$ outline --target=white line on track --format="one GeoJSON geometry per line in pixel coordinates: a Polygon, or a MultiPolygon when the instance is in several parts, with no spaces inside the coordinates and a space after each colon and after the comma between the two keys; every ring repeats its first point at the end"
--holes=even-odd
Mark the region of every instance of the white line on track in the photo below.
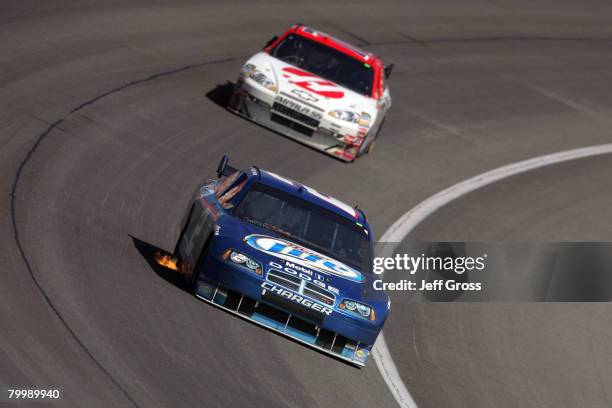
{"type": "MultiPolygon", "coordinates": [[[[535,169],[568,161],[599,155],[612,153],[612,143],[569,150],[536,157],[497,168],[478,175],[451,186],[424,200],[404,214],[380,237],[380,242],[399,244],[420,223],[437,210],[452,201],[460,197],[485,186],[506,178],[535,169]]],[[[382,332],[376,342],[373,352],[374,360],[383,378],[395,399],[401,408],[417,408],[416,403],[403,382],[391,355],[382,332]]],[[[391,252],[396,246],[388,245],[384,249],[391,252]]]]}

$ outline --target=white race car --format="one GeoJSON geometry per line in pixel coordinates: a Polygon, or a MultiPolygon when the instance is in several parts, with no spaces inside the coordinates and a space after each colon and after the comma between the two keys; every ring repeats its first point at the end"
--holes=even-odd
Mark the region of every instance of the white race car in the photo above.
{"type": "Polygon", "coordinates": [[[345,161],[353,161],[357,157],[371,151],[391,104],[390,92],[386,83],[394,64],[385,67],[380,58],[321,32],[298,23],[281,36],[272,38],[263,50],[250,58],[243,66],[228,106],[230,110],[271,129],[345,161]]]}

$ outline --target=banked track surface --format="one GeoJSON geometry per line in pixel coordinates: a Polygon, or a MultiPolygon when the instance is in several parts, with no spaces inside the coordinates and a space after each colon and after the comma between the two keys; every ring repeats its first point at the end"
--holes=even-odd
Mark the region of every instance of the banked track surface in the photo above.
{"type": "MultiPolygon", "coordinates": [[[[0,46],[0,152],[3,195],[0,228],[5,244],[0,302],[3,322],[0,339],[0,384],[61,386],[66,404],[74,406],[396,406],[374,364],[359,371],[207,306],[156,274],[140,253],[137,239],[170,250],[177,235],[177,225],[193,185],[212,174],[220,154],[228,153],[235,164],[258,164],[364,208],[379,234],[414,204],[451,184],[500,165],[564,149],[609,142],[611,63],[610,9],[598,4],[531,5],[479,3],[443,6],[359,3],[347,5],[251,3],[224,4],[111,2],[46,2],[1,3],[0,46]],[[397,63],[391,82],[394,105],[374,154],[347,166],[235,117],[219,106],[245,57],[297,19],[368,47],[397,63]]],[[[525,325],[495,325],[496,318],[509,312],[474,304],[462,312],[445,305],[415,307],[396,302],[385,335],[401,374],[419,406],[574,406],[582,400],[589,406],[609,406],[609,350],[603,341],[610,334],[596,328],[588,337],[551,335],[571,331],[561,311],[536,312],[522,305],[518,313],[525,325]],[[585,401],[561,378],[549,375],[551,360],[559,369],[575,371],[574,379],[589,390],[585,401]],[[507,350],[539,351],[547,341],[546,359],[521,359],[505,372],[507,350]],[[460,335],[474,325],[483,328],[472,336],[460,335]],[[545,336],[538,330],[555,315],[545,336]],[[573,351],[563,360],[562,350],[573,345],[573,351]],[[501,341],[511,334],[516,342],[501,341]]],[[[419,239],[457,237],[452,228],[467,210],[443,214],[446,228],[419,229],[419,239]]],[[[594,328],[605,324],[605,314],[581,306],[566,314],[575,321],[587,314],[594,328]]],[[[572,166],[561,166],[541,175],[544,181],[568,179],[572,166]]],[[[588,239],[587,225],[574,218],[564,234],[588,239]]],[[[606,198],[593,192],[587,206],[605,211],[606,198]]],[[[602,159],[582,172],[605,173],[611,166],[602,159]]],[[[512,239],[510,216],[496,239],[512,239]]],[[[569,201],[575,185],[559,183],[569,201]]],[[[519,208],[536,222],[538,218],[524,202],[519,208]]],[[[595,181],[605,190],[605,177],[582,177],[595,181]]],[[[478,222],[474,219],[470,237],[478,236],[478,222]]],[[[579,196],[572,203],[579,218],[579,196]]],[[[481,227],[490,235],[495,224],[481,227]]]]}

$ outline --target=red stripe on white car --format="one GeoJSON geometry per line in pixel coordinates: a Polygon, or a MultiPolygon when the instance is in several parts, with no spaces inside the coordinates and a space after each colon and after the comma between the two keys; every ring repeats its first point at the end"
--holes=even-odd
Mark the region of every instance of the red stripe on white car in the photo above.
{"type": "Polygon", "coordinates": [[[344,97],[344,93],[337,85],[330,81],[325,80],[315,75],[299,69],[291,67],[286,67],[282,69],[284,78],[294,78],[297,80],[291,82],[295,85],[315,94],[329,98],[338,99],[344,97]],[[311,79],[304,79],[306,78],[313,78],[311,79]]]}

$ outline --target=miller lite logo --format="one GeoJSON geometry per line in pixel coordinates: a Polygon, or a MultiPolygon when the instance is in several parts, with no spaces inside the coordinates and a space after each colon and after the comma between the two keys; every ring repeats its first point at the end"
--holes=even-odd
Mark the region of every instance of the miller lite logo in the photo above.
{"type": "Polygon", "coordinates": [[[323,272],[328,273],[360,283],[364,282],[364,276],[358,271],[338,261],[304,247],[288,241],[263,235],[254,234],[244,237],[244,241],[250,246],[255,249],[282,259],[289,261],[299,262],[305,266],[323,272]]]}

